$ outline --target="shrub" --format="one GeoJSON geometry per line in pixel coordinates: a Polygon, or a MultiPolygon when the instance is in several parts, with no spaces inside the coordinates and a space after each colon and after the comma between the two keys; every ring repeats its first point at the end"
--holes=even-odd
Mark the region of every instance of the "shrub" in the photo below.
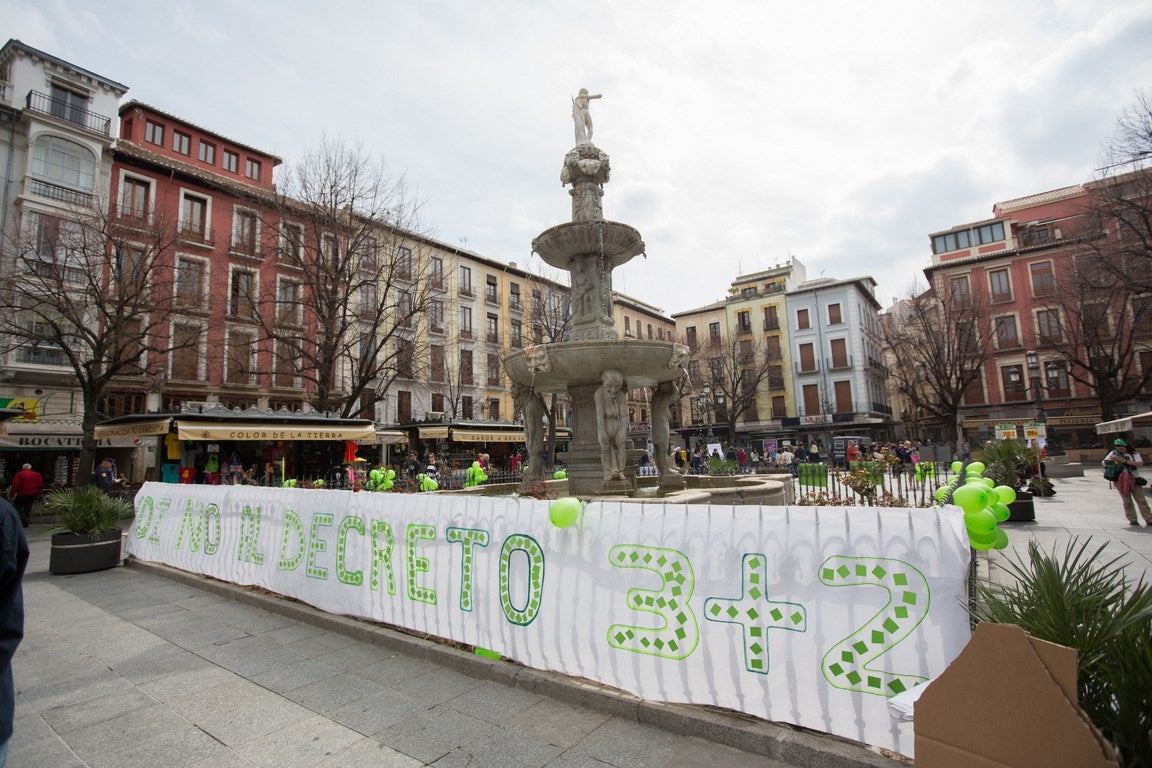
{"type": "Polygon", "coordinates": [[[1090,538],[1082,543],[1074,537],[1062,553],[1043,553],[1035,542],[1029,543],[1027,559],[1019,556],[1007,558],[1006,571],[1012,583],[998,584],[979,579],[974,583],[975,599],[972,612],[975,620],[1017,624],[1039,639],[1075,648],[1078,652],[1080,706],[1121,754],[1121,765],[1152,766],[1152,587],[1141,580],[1134,585],[1125,578],[1119,558],[1104,560],[1104,545],[1089,551],[1090,538]]]}
{"type": "Polygon", "coordinates": [[[119,520],[134,516],[134,508],[131,502],[106,495],[98,486],[85,485],[71,488],[65,488],[52,491],[45,496],[43,503],[44,509],[58,517],[61,527],[73,533],[94,536],[117,529],[119,520]]]}

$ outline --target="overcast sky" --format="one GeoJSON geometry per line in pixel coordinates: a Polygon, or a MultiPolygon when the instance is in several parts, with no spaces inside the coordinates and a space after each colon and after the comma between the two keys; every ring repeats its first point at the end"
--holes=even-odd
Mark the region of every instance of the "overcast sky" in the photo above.
{"type": "Polygon", "coordinates": [[[990,216],[995,202],[1089,180],[1118,115],[1138,89],[1152,88],[1152,3],[1147,0],[1013,0],[820,2],[651,0],[562,2],[558,0],[360,0],[201,0],[195,3],[131,0],[0,0],[3,33],[129,86],[131,97],[291,161],[318,144],[322,134],[360,142],[417,190],[429,234],[487,257],[538,269],[529,242],[544,229],[570,219],[570,199],[558,180],[563,155],[574,143],[569,99],[583,86],[604,97],[592,102],[595,144],[611,156],[612,178],[605,190],[604,215],[641,231],[649,253],[616,271],[616,288],[673,313],[721,299],[733,278],[799,257],[812,277],[874,276],[882,305],[906,293],[930,258],[928,233],[990,216]]]}

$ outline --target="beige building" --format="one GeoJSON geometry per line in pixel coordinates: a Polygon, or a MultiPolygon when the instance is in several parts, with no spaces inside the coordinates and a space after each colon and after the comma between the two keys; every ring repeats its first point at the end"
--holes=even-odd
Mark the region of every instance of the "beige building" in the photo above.
{"type": "MultiPolygon", "coordinates": [[[[613,291],[613,314],[616,331],[621,337],[649,340],[664,340],[673,339],[675,335],[675,321],[659,308],[618,292],[613,291]]],[[[629,424],[628,435],[633,447],[647,449],[651,439],[651,390],[647,388],[637,388],[629,392],[628,399],[629,424]]],[[[675,408],[670,422],[674,429],[681,423],[679,408],[675,408]]]]}

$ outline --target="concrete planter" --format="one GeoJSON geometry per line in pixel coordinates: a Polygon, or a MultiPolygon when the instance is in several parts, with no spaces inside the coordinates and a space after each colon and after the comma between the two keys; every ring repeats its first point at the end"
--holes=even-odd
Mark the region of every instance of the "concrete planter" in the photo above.
{"type": "Polygon", "coordinates": [[[49,572],[58,575],[84,573],[113,568],[122,561],[122,531],[118,530],[95,535],[68,533],[57,533],[52,535],[50,554],[49,572]]]}
{"type": "Polygon", "coordinates": [[[1018,491],[1017,496],[1015,501],[1008,505],[1010,515],[1007,522],[1030,522],[1035,521],[1035,513],[1033,496],[1029,493],[1025,491],[1018,491]]]}

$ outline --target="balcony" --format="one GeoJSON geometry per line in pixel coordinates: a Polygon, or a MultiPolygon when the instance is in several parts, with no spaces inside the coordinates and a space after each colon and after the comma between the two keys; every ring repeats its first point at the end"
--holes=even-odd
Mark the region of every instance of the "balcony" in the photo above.
{"type": "Polygon", "coordinates": [[[212,229],[207,227],[201,223],[185,221],[180,223],[178,235],[181,242],[210,248],[214,248],[214,233],[212,229]]]}
{"type": "Polygon", "coordinates": [[[763,324],[763,331],[778,331],[780,327],[778,320],[765,320],[763,324]]]}
{"type": "Polygon", "coordinates": [[[839,370],[851,368],[853,367],[853,360],[851,355],[844,357],[834,357],[825,359],[825,364],[828,370],[839,370]]]}
{"type": "Polygon", "coordinates": [[[86,207],[91,206],[93,199],[93,194],[74,190],[54,184],[33,179],[28,182],[27,190],[35,195],[72,205],[86,207]]]}
{"type": "Polygon", "coordinates": [[[802,361],[794,363],[794,369],[797,374],[806,374],[817,373],[820,369],[818,360],[813,360],[806,363],[802,361]]]}
{"type": "Polygon", "coordinates": [[[433,290],[441,292],[445,290],[445,282],[442,275],[437,276],[433,275],[429,283],[429,287],[433,290]]]}
{"type": "Polygon", "coordinates": [[[429,329],[431,334],[444,335],[445,329],[442,324],[432,323],[429,329]]]}
{"type": "Polygon", "coordinates": [[[111,119],[106,116],[91,112],[79,105],[62,99],[56,99],[47,94],[36,91],[30,91],[27,97],[26,106],[29,111],[40,114],[48,115],[72,124],[90,132],[110,138],[111,119]]]}
{"type": "Polygon", "coordinates": [[[509,301],[509,309],[512,311],[519,312],[523,312],[523,305],[518,294],[511,294],[509,301]]]}
{"type": "Polygon", "coordinates": [[[473,333],[471,329],[461,329],[458,334],[459,339],[462,340],[469,341],[473,340],[473,333]]]}
{"type": "Polygon", "coordinates": [[[488,332],[486,335],[486,341],[488,344],[499,345],[499,333],[488,332]]]}
{"type": "Polygon", "coordinates": [[[474,293],[472,289],[471,285],[461,285],[458,289],[458,293],[460,296],[469,297],[469,298],[474,297],[474,293]]]}
{"type": "Polygon", "coordinates": [[[499,305],[500,301],[499,294],[494,290],[486,290],[485,295],[485,299],[486,303],[495,305],[499,305]]]}

